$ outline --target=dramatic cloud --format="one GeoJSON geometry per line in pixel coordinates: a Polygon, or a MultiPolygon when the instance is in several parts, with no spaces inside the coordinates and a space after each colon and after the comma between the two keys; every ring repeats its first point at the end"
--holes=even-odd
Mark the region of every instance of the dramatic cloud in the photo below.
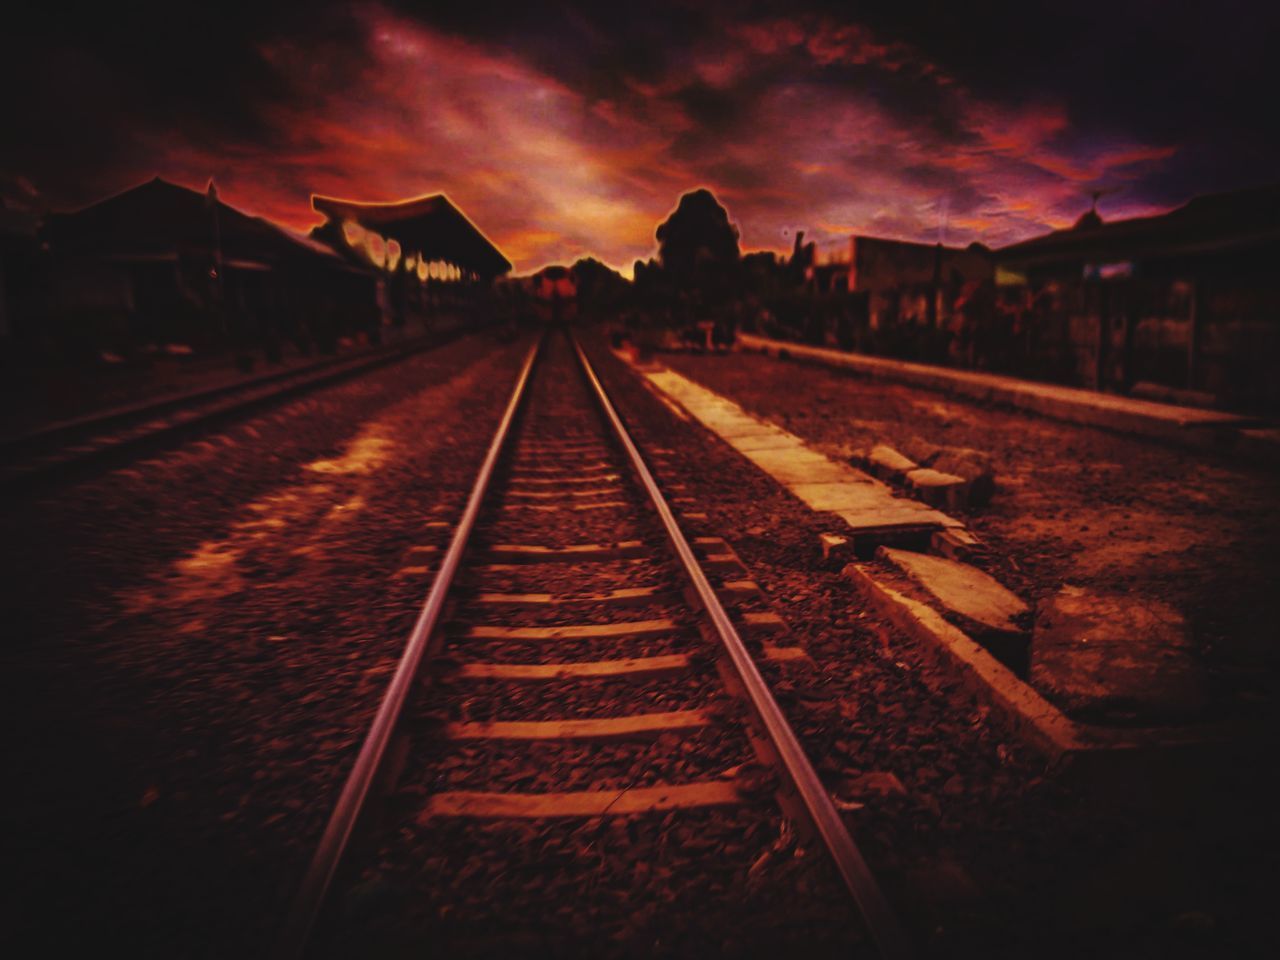
{"type": "MultiPolygon", "coordinates": [[[[337,7],[305,29],[238,27],[229,35],[226,82],[180,88],[165,98],[150,87],[163,78],[116,67],[82,43],[57,54],[96,85],[79,93],[81,104],[111,112],[104,100],[117,98],[109,149],[75,162],[62,155],[41,163],[29,144],[5,157],[0,173],[42,191],[50,202],[84,202],[89,189],[117,189],[155,173],[198,187],[214,176],[226,200],[301,230],[317,222],[308,200],[311,191],[365,200],[393,200],[442,190],[473,217],[523,272],[590,253],[624,269],[653,251],[653,230],[684,190],[707,185],[728,205],[748,248],[785,249],[797,228],[822,242],[840,243],[851,231],[955,243],[1005,243],[1072,222],[1101,190],[1107,216],[1140,213],[1183,198],[1168,183],[1182,156],[1199,156],[1194,138],[1126,131],[1112,120],[1097,124],[1063,89],[1042,84],[998,95],[894,30],[820,12],[744,18],[678,9],[690,21],[666,35],[642,18],[611,28],[580,12],[489,27],[481,16],[452,23],[382,6],[337,7]]],[[[74,115],[77,98],[64,96],[58,107],[74,115]]],[[[216,68],[220,61],[205,54],[199,66],[216,68]]]]}

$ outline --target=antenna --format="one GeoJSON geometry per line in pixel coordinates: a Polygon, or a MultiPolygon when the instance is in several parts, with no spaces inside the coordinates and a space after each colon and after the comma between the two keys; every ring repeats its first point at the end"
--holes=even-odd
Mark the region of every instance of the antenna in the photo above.
{"type": "Polygon", "coordinates": [[[1104,196],[1121,192],[1119,187],[1110,187],[1108,188],[1096,188],[1089,192],[1092,198],[1091,211],[1097,215],[1097,205],[1100,198],[1104,196]]]}

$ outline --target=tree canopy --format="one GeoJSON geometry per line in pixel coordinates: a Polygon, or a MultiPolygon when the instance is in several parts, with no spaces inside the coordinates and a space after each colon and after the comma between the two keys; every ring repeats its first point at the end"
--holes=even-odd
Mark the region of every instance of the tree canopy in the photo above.
{"type": "Polygon", "coordinates": [[[701,188],[682,195],[674,212],[657,228],[656,235],[659,246],[659,257],[665,270],[677,277],[688,278],[698,273],[702,266],[735,264],[739,258],[739,231],[729,220],[728,213],[709,190],[701,188]]]}

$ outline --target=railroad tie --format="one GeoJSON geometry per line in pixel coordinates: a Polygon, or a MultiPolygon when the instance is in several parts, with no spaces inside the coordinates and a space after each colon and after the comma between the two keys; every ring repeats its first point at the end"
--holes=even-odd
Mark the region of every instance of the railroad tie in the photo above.
{"type": "Polygon", "coordinates": [[[508,507],[541,512],[580,512],[604,509],[625,509],[633,506],[624,501],[613,500],[609,501],[599,501],[566,505],[556,504],[533,504],[519,503],[509,504],[508,507]]]}
{"type": "Polygon", "coordinates": [[[649,657],[568,663],[532,664],[481,662],[464,663],[451,673],[452,677],[467,679],[493,679],[513,681],[551,681],[569,679],[595,679],[627,676],[632,677],[665,675],[681,672],[690,668],[691,660],[687,654],[672,654],[649,657]]]}
{"type": "Polygon", "coordinates": [[[744,798],[733,779],[717,779],[683,784],[662,784],[646,787],[568,792],[523,794],[468,791],[446,791],[430,796],[418,818],[420,823],[435,817],[467,817],[481,819],[504,819],[588,818],[607,815],[620,816],[740,804],[744,798]]]}
{"type": "Polygon", "coordinates": [[[508,496],[520,498],[547,499],[562,499],[566,497],[579,497],[583,498],[616,495],[620,488],[615,484],[610,486],[578,489],[544,490],[540,489],[530,490],[519,489],[512,486],[507,491],[508,496]]]}
{"type": "Polygon", "coordinates": [[[579,475],[588,472],[617,472],[617,466],[606,461],[594,461],[587,463],[566,465],[529,464],[514,463],[511,468],[511,473],[524,473],[566,475],[564,474],[579,475]]]}
{"type": "Polygon", "coordinates": [[[528,563],[532,562],[563,561],[573,562],[643,558],[649,554],[644,545],[640,540],[628,540],[610,544],[580,544],[557,547],[523,544],[495,544],[486,551],[489,560],[499,562],[528,563]]]}
{"type": "Polygon", "coordinates": [[[549,641],[562,641],[592,639],[613,639],[625,637],[643,637],[669,635],[682,629],[675,620],[667,617],[611,623],[543,626],[475,625],[464,628],[460,635],[470,640],[549,641]]]}
{"type": "Polygon", "coordinates": [[[543,721],[458,721],[445,724],[442,735],[452,740],[620,740],[659,735],[663,733],[698,729],[710,725],[711,719],[707,711],[695,709],[604,718],[566,719],[543,721]]]}
{"type": "Polygon", "coordinates": [[[567,485],[617,482],[622,478],[617,472],[581,477],[576,476],[564,477],[542,477],[510,476],[510,484],[533,485],[567,485]]]}
{"type": "Polygon", "coordinates": [[[507,608],[555,608],[585,603],[615,606],[649,605],[655,603],[666,603],[676,596],[676,592],[652,587],[631,587],[599,592],[555,595],[548,593],[513,593],[481,592],[470,598],[471,603],[507,608]]]}

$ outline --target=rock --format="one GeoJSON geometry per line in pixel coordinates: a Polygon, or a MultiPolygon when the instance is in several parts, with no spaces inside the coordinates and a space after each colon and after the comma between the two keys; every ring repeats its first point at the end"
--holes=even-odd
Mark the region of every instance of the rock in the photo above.
{"type": "Polygon", "coordinates": [[[1183,722],[1199,717],[1209,704],[1202,676],[1196,663],[1191,632],[1182,614],[1167,604],[1157,600],[1108,594],[1068,585],[1041,606],[1034,628],[1031,680],[1078,719],[1143,724],[1183,722]]]}
{"type": "Polygon", "coordinates": [[[906,795],[906,790],[900,781],[891,771],[874,771],[843,779],[840,791],[847,797],[883,797],[895,795],[906,795]]]}

